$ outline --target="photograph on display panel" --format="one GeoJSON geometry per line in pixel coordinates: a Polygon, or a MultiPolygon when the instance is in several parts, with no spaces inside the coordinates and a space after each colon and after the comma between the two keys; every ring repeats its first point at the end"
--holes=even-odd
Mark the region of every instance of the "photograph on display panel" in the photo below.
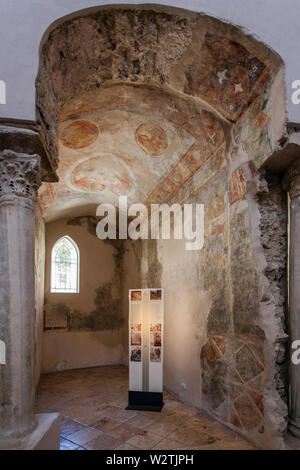
{"type": "Polygon", "coordinates": [[[155,324],[151,324],[150,327],[150,331],[161,331],[161,323],[153,323],[155,324]]]}
{"type": "Polygon", "coordinates": [[[161,301],[162,299],[162,290],[160,289],[156,289],[154,290],[150,290],[150,301],[161,301]]]}
{"type": "Polygon", "coordinates": [[[162,342],[161,339],[161,333],[159,332],[151,332],[150,335],[150,342],[151,346],[161,347],[162,342]]]}
{"type": "Polygon", "coordinates": [[[142,301],[142,290],[133,290],[135,291],[131,291],[130,300],[133,301],[142,301]]]}
{"type": "Polygon", "coordinates": [[[152,362],[156,363],[161,362],[161,348],[159,347],[151,347],[150,350],[150,362],[152,362]]]}
{"type": "Polygon", "coordinates": [[[132,324],[130,328],[130,332],[131,338],[130,342],[131,346],[141,346],[141,341],[142,343],[141,336],[141,329],[142,325],[140,323],[138,324],[132,324]]]}
{"type": "Polygon", "coordinates": [[[160,323],[150,324],[150,345],[156,347],[160,347],[162,346],[161,329],[161,325],[160,323]]]}
{"type": "Polygon", "coordinates": [[[132,362],[141,362],[141,348],[137,347],[131,347],[131,351],[130,360],[132,362]]]}

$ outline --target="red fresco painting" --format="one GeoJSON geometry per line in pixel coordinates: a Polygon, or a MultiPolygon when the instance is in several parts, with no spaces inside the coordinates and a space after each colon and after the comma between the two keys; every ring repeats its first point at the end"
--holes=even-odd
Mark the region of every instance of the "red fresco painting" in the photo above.
{"type": "Polygon", "coordinates": [[[232,174],[230,184],[230,203],[233,204],[238,201],[244,198],[244,197],[246,193],[246,188],[247,180],[245,172],[243,168],[242,168],[235,170],[232,174]]]}

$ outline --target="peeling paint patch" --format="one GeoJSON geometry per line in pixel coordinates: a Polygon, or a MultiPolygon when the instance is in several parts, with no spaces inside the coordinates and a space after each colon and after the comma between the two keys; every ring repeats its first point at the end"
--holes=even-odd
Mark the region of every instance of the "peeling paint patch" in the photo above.
{"type": "Polygon", "coordinates": [[[97,217],[91,216],[78,216],[80,217],[75,217],[70,219],[67,221],[67,225],[78,226],[82,226],[85,222],[87,223],[88,231],[91,235],[96,236],[96,229],[98,221],[97,217]]]}
{"type": "Polygon", "coordinates": [[[75,309],[72,311],[65,303],[59,303],[48,307],[47,320],[45,324],[45,330],[67,329],[68,331],[81,330],[98,331],[118,329],[122,327],[123,323],[122,313],[120,309],[120,302],[119,298],[113,298],[113,286],[111,282],[96,288],[96,295],[94,301],[95,309],[89,313],[81,312],[75,309]],[[52,327],[48,325],[53,325],[52,327]]]}

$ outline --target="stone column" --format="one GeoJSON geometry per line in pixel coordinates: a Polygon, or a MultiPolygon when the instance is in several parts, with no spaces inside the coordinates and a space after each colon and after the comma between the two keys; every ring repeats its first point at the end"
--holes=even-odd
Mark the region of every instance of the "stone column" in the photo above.
{"type": "Polygon", "coordinates": [[[283,186],[289,193],[291,201],[290,206],[290,236],[289,259],[289,327],[290,349],[290,365],[289,369],[290,379],[290,407],[288,425],[288,431],[291,435],[300,439],[300,365],[293,364],[291,357],[293,351],[291,347],[295,340],[300,340],[300,157],[286,171],[283,182],[283,186]]]}
{"type": "Polygon", "coordinates": [[[28,155],[7,150],[3,150],[0,154],[0,340],[5,343],[6,357],[6,364],[0,364],[0,439],[11,439],[20,437],[32,432],[36,425],[33,414],[34,398],[34,324],[35,320],[34,301],[34,221],[35,215],[36,193],[40,183],[40,157],[36,155],[28,155]]]}

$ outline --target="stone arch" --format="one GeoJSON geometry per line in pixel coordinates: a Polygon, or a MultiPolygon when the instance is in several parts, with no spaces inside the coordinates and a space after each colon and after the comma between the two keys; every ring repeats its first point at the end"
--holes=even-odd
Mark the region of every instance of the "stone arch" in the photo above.
{"type": "MultiPolygon", "coordinates": [[[[262,170],[279,144],[285,132],[285,110],[282,60],[275,52],[235,27],[204,15],[163,7],[125,6],[81,12],[56,23],[43,38],[37,83],[37,119],[41,127],[41,135],[54,169],[59,169],[61,180],[54,195],[51,184],[45,185],[40,193],[40,205],[51,212],[51,204],[59,202],[59,194],[66,200],[66,187],[73,189],[78,196],[89,193],[88,202],[95,202],[94,195],[108,191],[110,196],[135,190],[134,198],[146,204],[168,202],[202,201],[206,206],[205,246],[199,255],[197,268],[190,258],[185,264],[201,274],[193,284],[194,292],[203,296],[199,304],[207,316],[195,335],[200,346],[201,378],[202,406],[218,419],[258,443],[283,430],[286,410],[276,388],[275,377],[276,348],[274,344],[286,335],[280,321],[284,316],[284,307],[277,291],[283,288],[271,274],[272,260],[266,247],[261,218],[272,219],[280,208],[281,218],[277,254],[283,279],[285,270],[284,245],[284,207],[279,178],[264,178],[262,170]],[[95,145],[108,129],[113,130],[112,113],[124,116],[123,123],[131,116],[135,125],[129,131],[136,161],[114,147],[107,147],[105,156],[95,145]],[[169,165],[159,169],[159,159],[162,154],[169,165]],[[94,172],[98,176],[94,180],[87,176],[94,172]],[[108,168],[108,160],[114,163],[108,168]],[[60,151],[63,156],[59,165],[60,151]]],[[[147,250],[149,273],[142,281],[147,285],[168,282],[163,249],[150,242],[147,250]]],[[[127,141],[117,140],[117,145],[121,147],[127,141]]]]}
{"type": "Polygon", "coordinates": [[[179,9],[155,6],[139,7],[132,6],[118,7],[109,6],[75,13],[54,23],[45,34],[41,43],[39,71],[36,83],[36,91],[37,119],[41,126],[41,134],[54,168],[58,166],[57,149],[57,124],[61,109],[68,100],[83,92],[117,84],[145,85],[193,98],[207,106],[228,121],[235,122],[245,111],[256,95],[260,93],[265,84],[273,80],[282,65],[279,56],[264,45],[233,26],[207,16],[179,9]]]}

